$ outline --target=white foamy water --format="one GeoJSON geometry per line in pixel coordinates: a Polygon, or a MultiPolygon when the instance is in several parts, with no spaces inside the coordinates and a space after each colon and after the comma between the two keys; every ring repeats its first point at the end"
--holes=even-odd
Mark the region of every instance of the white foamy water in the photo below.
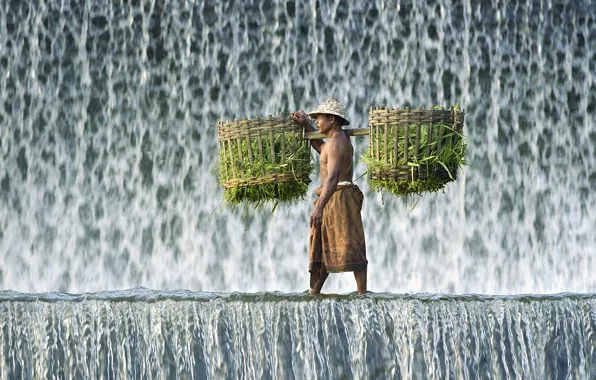
{"type": "MultiPolygon", "coordinates": [[[[50,291],[84,292],[135,287],[221,291],[302,291],[308,287],[308,218],[312,200],[245,215],[222,208],[222,193],[212,172],[217,154],[216,125],[218,120],[271,114],[303,108],[309,110],[329,96],[344,102],[354,127],[366,127],[370,105],[424,107],[459,104],[466,110],[465,132],[470,141],[467,159],[471,164],[443,194],[426,196],[416,204],[370,192],[363,177],[356,181],[366,194],[363,213],[369,260],[369,288],[378,292],[521,293],[593,292],[596,287],[595,271],[596,133],[594,126],[596,103],[596,9],[588,2],[577,1],[565,6],[544,2],[502,4],[497,1],[465,4],[381,1],[350,4],[282,1],[264,5],[259,2],[157,2],[90,1],[83,5],[57,0],[11,2],[0,5],[0,288],[29,292],[50,291]]],[[[323,291],[344,292],[356,290],[352,274],[332,275],[323,291]]],[[[359,155],[367,148],[367,138],[354,139],[359,155]]],[[[356,177],[367,170],[360,162],[356,177]]]]}
{"type": "Polygon", "coordinates": [[[596,302],[594,295],[514,296],[393,295],[389,294],[310,296],[306,294],[270,293],[234,294],[194,293],[186,291],[164,292],[138,289],[79,295],[0,292],[0,379],[93,378],[153,378],[216,379],[226,378],[293,379],[380,378],[403,379],[560,379],[592,379],[596,372],[594,335],[596,302]]]}

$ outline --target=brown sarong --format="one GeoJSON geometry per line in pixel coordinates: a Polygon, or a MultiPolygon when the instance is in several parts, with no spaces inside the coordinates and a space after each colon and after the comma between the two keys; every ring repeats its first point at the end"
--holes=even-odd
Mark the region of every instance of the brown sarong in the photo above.
{"type": "MultiPolygon", "coordinates": [[[[363,195],[359,188],[355,185],[338,186],[338,187],[325,206],[322,218],[322,224],[319,228],[311,227],[310,238],[309,272],[323,269],[327,272],[333,273],[349,271],[359,272],[367,268],[365,241],[361,214],[363,195]]],[[[317,189],[317,194],[320,195],[321,189],[317,189]]],[[[317,204],[319,198],[313,202],[317,204]]]]}

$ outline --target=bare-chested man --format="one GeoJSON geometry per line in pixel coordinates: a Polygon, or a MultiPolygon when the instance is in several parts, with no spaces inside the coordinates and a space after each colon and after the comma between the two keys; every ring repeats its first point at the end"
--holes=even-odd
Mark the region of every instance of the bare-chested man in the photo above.
{"type": "MultiPolygon", "coordinates": [[[[317,129],[328,137],[326,143],[321,139],[311,141],[311,145],[320,155],[320,175],[322,188],[317,189],[318,198],[314,203],[314,207],[310,217],[311,232],[310,237],[309,270],[311,274],[310,283],[310,294],[319,294],[329,273],[353,271],[356,280],[358,294],[364,294],[367,290],[367,264],[364,234],[361,217],[363,194],[352,182],[353,172],[353,146],[341,127],[349,124],[343,105],[334,100],[326,100],[308,115],[316,120],[317,129]]],[[[305,127],[310,131],[314,131],[305,112],[301,110],[292,114],[294,120],[305,127]]]]}

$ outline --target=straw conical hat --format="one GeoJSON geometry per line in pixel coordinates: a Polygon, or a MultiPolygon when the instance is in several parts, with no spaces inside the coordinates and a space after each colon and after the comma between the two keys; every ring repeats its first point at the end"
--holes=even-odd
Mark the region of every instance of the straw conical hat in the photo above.
{"type": "Polygon", "coordinates": [[[344,106],[336,100],[332,99],[328,99],[323,102],[314,110],[309,113],[309,116],[313,116],[319,114],[328,114],[338,116],[344,121],[344,125],[349,125],[350,123],[349,119],[347,118],[344,106]]]}

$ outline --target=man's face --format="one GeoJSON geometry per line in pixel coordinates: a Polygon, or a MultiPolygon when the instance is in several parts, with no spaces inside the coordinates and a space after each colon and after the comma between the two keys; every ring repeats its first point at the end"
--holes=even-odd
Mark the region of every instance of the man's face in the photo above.
{"type": "Polygon", "coordinates": [[[334,119],[329,115],[324,114],[320,114],[314,116],[316,122],[317,128],[320,132],[325,133],[330,130],[331,130],[332,126],[333,126],[332,123],[334,119]]]}

